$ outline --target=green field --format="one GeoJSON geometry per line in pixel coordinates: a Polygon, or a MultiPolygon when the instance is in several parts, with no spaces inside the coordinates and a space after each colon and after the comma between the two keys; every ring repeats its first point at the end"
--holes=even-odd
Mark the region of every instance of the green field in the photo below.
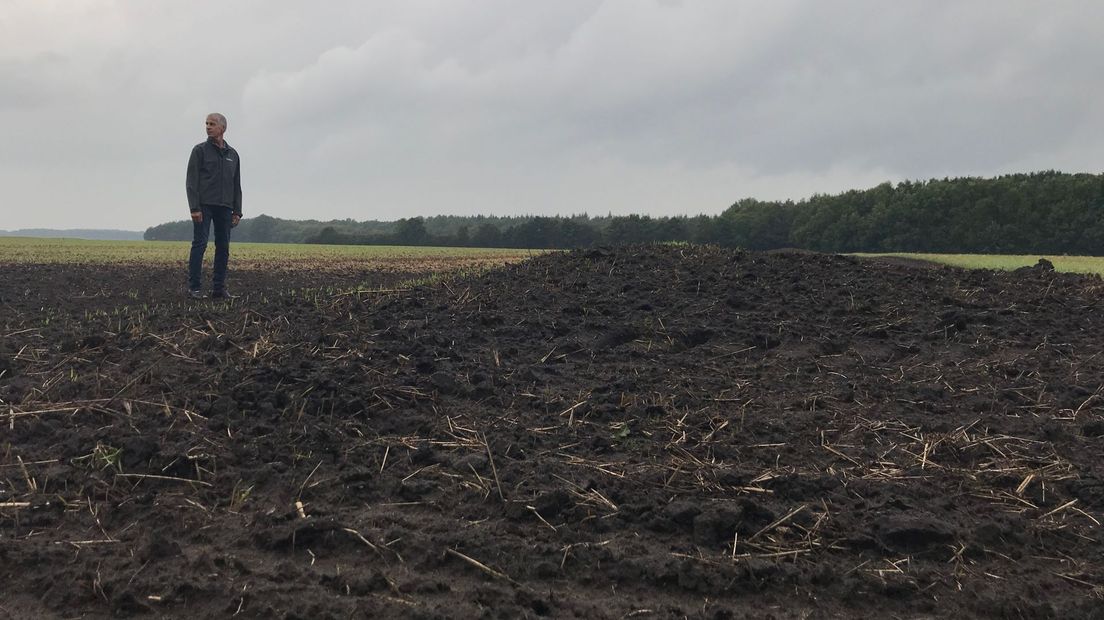
{"type": "MultiPolygon", "coordinates": [[[[187,262],[191,242],[150,241],[106,241],[13,237],[0,237],[0,263],[93,264],[166,264],[187,262]]],[[[393,246],[244,243],[231,244],[231,260],[249,263],[267,262],[319,261],[341,263],[380,260],[517,260],[539,252],[513,249],[491,249],[393,246]]],[[[210,260],[214,250],[213,243],[208,246],[206,258],[210,260]]]]}
{"type": "Polygon", "coordinates": [[[1056,272],[1086,273],[1104,275],[1104,257],[1084,256],[1024,255],[948,254],[899,253],[882,253],[878,254],[854,254],[858,256],[887,256],[928,261],[958,267],[973,269],[1013,270],[1022,267],[1035,265],[1041,257],[1053,262],[1056,272]]]}
{"type": "MultiPolygon", "coordinates": [[[[315,262],[336,264],[381,261],[406,261],[512,262],[544,251],[535,250],[392,246],[250,243],[232,243],[232,260],[244,264],[303,262],[315,262]]],[[[46,238],[0,237],[0,263],[93,264],[177,264],[187,262],[190,242],[148,241],[102,241],[46,238]]],[[[1074,256],[893,253],[854,254],[861,257],[886,256],[928,261],[962,268],[1009,270],[1036,264],[1039,258],[1048,258],[1058,271],[1104,275],[1104,257],[1074,256]]],[[[208,249],[206,258],[210,260],[213,253],[213,244],[208,249]]]]}

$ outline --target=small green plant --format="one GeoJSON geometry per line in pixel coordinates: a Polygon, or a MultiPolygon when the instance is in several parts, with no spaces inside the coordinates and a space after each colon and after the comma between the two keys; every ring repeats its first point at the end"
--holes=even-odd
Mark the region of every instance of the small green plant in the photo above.
{"type": "Polygon", "coordinates": [[[245,503],[249,498],[254,488],[254,485],[245,486],[244,481],[238,480],[233,487],[229,501],[228,508],[229,512],[237,513],[241,510],[245,503]]]}
{"type": "Polygon", "coordinates": [[[121,473],[122,469],[121,464],[122,448],[115,448],[109,445],[98,442],[90,454],[73,458],[73,462],[87,462],[95,469],[108,469],[113,468],[121,473]]]}
{"type": "Polygon", "coordinates": [[[117,448],[104,444],[97,444],[94,454],[95,456],[94,461],[100,469],[106,469],[113,468],[120,472],[122,471],[121,461],[122,453],[122,448],[117,448]]]}

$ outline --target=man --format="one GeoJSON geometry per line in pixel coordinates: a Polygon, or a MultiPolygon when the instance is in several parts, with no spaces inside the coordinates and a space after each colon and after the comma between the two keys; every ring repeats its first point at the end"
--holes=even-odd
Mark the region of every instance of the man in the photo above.
{"type": "Polygon", "coordinates": [[[226,288],[226,277],[229,255],[230,229],[238,225],[242,216],[242,198],[239,156],[235,149],[223,141],[228,122],[223,114],[211,113],[205,118],[207,140],[192,149],[186,176],[186,191],[193,224],[193,238],[189,262],[189,297],[201,300],[204,296],[201,285],[202,264],[212,223],[214,228],[215,249],[211,298],[232,299],[226,288]]]}

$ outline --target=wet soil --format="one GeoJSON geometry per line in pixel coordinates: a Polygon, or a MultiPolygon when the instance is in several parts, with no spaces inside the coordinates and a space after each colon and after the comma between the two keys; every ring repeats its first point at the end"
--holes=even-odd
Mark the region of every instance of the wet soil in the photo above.
{"type": "Polygon", "coordinates": [[[547,255],[485,273],[394,292],[410,274],[257,270],[233,274],[237,301],[181,301],[178,270],[7,264],[0,289],[0,615],[31,617],[759,618],[1104,617],[1104,353],[1104,280],[1037,267],[1006,273],[925,267],[803,253],[758,254],[699,247],[636,247],[547,255]]]}

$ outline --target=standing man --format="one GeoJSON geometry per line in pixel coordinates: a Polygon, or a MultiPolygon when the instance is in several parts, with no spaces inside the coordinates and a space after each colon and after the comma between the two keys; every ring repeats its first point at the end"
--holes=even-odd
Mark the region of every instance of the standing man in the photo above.
{"type": "Polygon", "coordinates": [[[218,112],[206,116],[207,140],[195,146],[192,150],[187,169],[186,189],[193,227],[193,238],[189,262],[189,297],[196,299],[205,298],[201,286],[202,264],[212,222],[214,226],[215,250],[211,298],[232,299],[225,285],[229,254],[230,229],[237,226],[242,216],[242,198],[239,157],[237,151],[223,140],[227,125],[226,117],[218,112]]]}

